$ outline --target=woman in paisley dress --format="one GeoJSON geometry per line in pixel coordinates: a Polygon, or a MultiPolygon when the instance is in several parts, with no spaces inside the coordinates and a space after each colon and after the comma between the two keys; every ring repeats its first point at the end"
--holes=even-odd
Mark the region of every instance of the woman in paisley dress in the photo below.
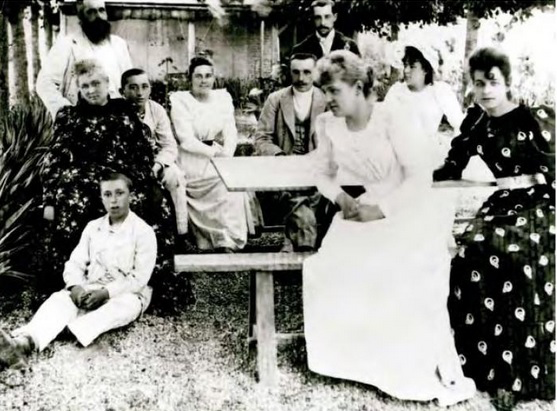
{"type": "Polygon", "coordinates": [[[321,374],[370,384],[397,398],[426,401],[436,399],[445,406],[471,398],[476,393],[473,381],[464,377],[454,345],[446,303],[449,291],[450,254],[448,247],[455,212],[431,189],[430,146],[425,138],[415,111],[397,113],[404,121],[391,117],[391,110],[382,110],[367,101],[373,81],[371,72],[359,57],[345,50],[333,52],[318,63],[320,80],[331,110],[319,116],[316,123],[318,143],[314,159],[321,193],[340,207],[318,252],[304,261],[303,274],[304,317],[309,369],[321,374]],[[362,185],[366,190],[357,199],[344,192],[340,185],[362,185]]]}
{"type": "Polygon", "coordinates": [[[449,307],[457,347],[465,374],[473,378],[480,389],[496,394],[496,404],[511,409],[517,399],[553,399],[555,391],[555,289],[555,182],[553,145],[555,124],[554,111],[548,108],[529,109],[510,100],[511,65],[507,56],[494,48],[479,49],[470,59],[469,64],[477,104],[469,109],[461,128],[461,134],[454,139],[444,166],[434,173],[434,180],[459,179],[471,156],[479,155],[496,177],[498,188],[485,202],[459,241],[462,246],[452,265],[449,307]]]}
{"type": "Polygon", "coordinates": [[[189,226],[199,249],[203,251],[214,250],[230,252],[243,248],[247,241],[248,225],[250,213],[247,194],[229,192],[210,161],[214,157],[233,157],[237,143],[237,135],[232,98],[225,89],[213,89],[215,81],[214,66],[212,60],[205,56],[193,57],[189,67],[189,73],[192,86],[190,91],[177,91],[170,96],[171,108],[171,117],[178,141],[178,165],[185,174],[189,226]]]}
{"type": "Polygon", "coordinates": [[[49,149],[45,159],[46,167],[42,176],[44,212],[45,219],[49,220],[43,243],[49,260],[48,267],[56,277],[49,276],[49,286],[55,287],[61,281],[64,264],[68,258],[86,224],[104,213],[98,188],[98,183],[100,176],[109,171],[124,173],[134,182],[134,193],[131,208],[155,229],[158,242],[158,260],[152,279],[155,288],[163,279],[167,280],[173,272],[174,225],[169,200],[163,196],[164,190],[152,173],[155,146],[149,132],[126,101],[122,99],[110,99],[108,95],[108,78],[102,67],[94,60],[84,60],[76,63],[74,68],[76,72],[80,98],[76,106],[66,106],[57,113],[54,128],[55,142],[49,149]]]}

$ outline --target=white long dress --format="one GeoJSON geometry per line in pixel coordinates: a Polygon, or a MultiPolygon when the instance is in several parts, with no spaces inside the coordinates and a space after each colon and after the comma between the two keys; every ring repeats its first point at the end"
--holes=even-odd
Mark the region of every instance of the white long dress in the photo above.
{"type": "Polygon", "coordinates": [[[221,247],[241,249],[247,241],[249,207],[245,193],[229,193],[210,161],[215,155],[219,145],[223,147],[226,156],[232,157],[237,144],[237,132],[234,116],[234,109],[231,96],[226,90],[220,90],[212,90],[207,101],[203,102],[199,101],[188,91],[181,91],[170,94],[171,118],[174,125],[178,142],[178,165],[183,172],[186,180],[186,190],[190,227],[200,249],[209,249],[221,247]]]}
{"type": "Polygon", "coordinates": [[[463,376],[454,344],[446,305],[449,287],[450,256],[447,248],[453,217],[453,208],[431,189],[431,172],[427,159],[431,149],[427,143],[416,119],[405,118],[401,121],[391,121],[386,112],[380,113],[376,108],[365,130],[353,133],[347,127],[344,119],[325,112],[317,120],[318,147],[314,158],[321,182],[318,189],[332,201],[340,191],[340,184],[362,183],[367,190],[358,200],[365,204],[378,204],[387,218],[365,223],[344,220],[340,212],[336,215],[319,251],[305,262],[303,268],[304,316],[309,368],[319,374],[371,384],[396,398],[414,400],[429,400],[437,398],[442,404],[450,404],[474,396],[475,384],[463,376]]]}
{"type": "Polygon", "coordinates": [[[411,91],[405,83],[395,83],[389,90],[384,100],[384,105],[396,115],[403,119],[403,115],[413,109],[417,114],[425,132],[424,136],[429,140],[432,147],[431,155],[432,169],[442,165],[450,147],[450,139],[443,140],[439,139],[437,132],[444,114],[456,134],[459,130],[464,116],[463,111],[458,101],[455,93],[447,83],[441,81],[437,81],[432,84],[425,86],[421,91],[411,91]]]}

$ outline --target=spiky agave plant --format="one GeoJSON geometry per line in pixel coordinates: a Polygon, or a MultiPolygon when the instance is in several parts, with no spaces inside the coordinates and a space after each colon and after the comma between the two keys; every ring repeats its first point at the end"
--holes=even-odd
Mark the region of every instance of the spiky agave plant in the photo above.
{"type": "Polygon", "coordinates": [[[40,101],[35,98],[26,106],[17,106],[10,110],[0,121],[0,276],[8,276],[22,278],[28,277],[27,268],[35,253],[30,248],[31,244],[38,243],[34,237],[36,231],[33,226],[37,209],[40,205],[42,196],[40,180],[40,173],[46,148],[52,143],[52,121],[48,113],[40,101]]]}

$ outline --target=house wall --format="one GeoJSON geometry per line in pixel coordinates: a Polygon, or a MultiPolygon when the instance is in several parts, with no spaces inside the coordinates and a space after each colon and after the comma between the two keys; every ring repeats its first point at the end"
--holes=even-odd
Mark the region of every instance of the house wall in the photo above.
{"type": "MultiPolygon", "coordinates": [[[[261,54],[260,49],[260,20],[248,15],[232,16],[221,24],[215,19],[210,19],[198,12],[186,14],[191,18],[184,18],[184,13],[174,13],[178,18],[172,17],[172,13],[162,13],[155,19],[151,9],[148,13],[133,10],[123,14],[123,19],[112,21],[113,33],[125,39],[128,43],[134,64],[147,70],[153,80],[163,80],[166,74],[187,72],[188,63],[195,50],[212,49],[219,77],[240,78],[255,78],[260,77],[261,54]],[[195,42],[188,38],[194,32],[195,42]],[[170,57],[173,62],[165,62],[170,57]]],[[[264,77],[270,74],[272,64],[278,60],[277,40],[273,43],[272,38],[273,30],[270,24],[265,26],[264,37],[263,70],[264,77]]],[[[63,26],[68,33],[79,28],[76,15],[65,15],[63,26]]]]}

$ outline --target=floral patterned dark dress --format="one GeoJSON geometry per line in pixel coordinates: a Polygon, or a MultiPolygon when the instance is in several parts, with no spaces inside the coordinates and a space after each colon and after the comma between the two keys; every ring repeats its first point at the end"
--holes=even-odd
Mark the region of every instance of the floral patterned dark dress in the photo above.
{"type": "Polygon", "coordinates": [[[130,177],[133,183],[133,191],[130,208],[154,228],[157,237],[158,249],[157,264],[151,279],[155,284],[173,272],[174,234],[174,223],[169,201],[162,193],[159,183],[152,174],[155,148],[148,129],[139,119],[127,102],[121,99],[110,99],[105,106],[92,106],[81,99],[75,107],[64,107],[58,112],[54,128],[55,142],[48,152],[43,177],[43,198],[45,206],[54,206],[55,218],[45,234],[44,244],[49,257],[49,268],[55,282],[59,283],[65,262],[78,242],[82,231],[89,220],[97,218],[105,213],[101,200],[98,183],[101,176],[108,172],[120,172],[130,177]]]}
{"type": "Polygon", "coordinates": [[[494,393],[500,388],[515,393],[517,398],[554,399],[555,375],[555,233],[554,110],[547,108],[530,109],[520,106],[500,117],[489,117],[478,105],[470,108],[461,128],[461,134],[453,140],[451,149],[443,167],[434,173],[434,180],[459,179],[471,156],[479,154],[498,180],[499,189],[488,198],[459,240],[462,246],[452,265],[449,308],[457,348],[465,374],[474,379],[479,389],[494,393]]]}

